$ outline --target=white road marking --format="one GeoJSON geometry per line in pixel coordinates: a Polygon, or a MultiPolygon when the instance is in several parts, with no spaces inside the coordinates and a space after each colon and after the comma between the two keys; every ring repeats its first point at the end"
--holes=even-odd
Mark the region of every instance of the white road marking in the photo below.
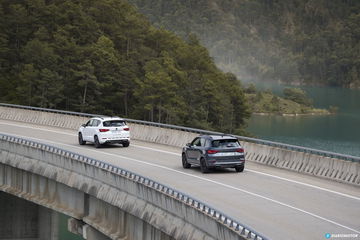
{"type": "MultiPolygon", "coordinates": [[[[288,182],[289,182],[305,186],[319,190],[320,190],[335,194],[345,197],[360,201],[360,198],[355,196],[338,192],[325,188],[301,182],[294,180],[289,179],[266,173],[254,170],[250,170],[247,166],[246,171],[274,178],[288,182]]],[[[181,154],[167,151],[163,150],[160,150],[142,146],[135,145],[133,144],[132,146],[145,149],[169,154],[179,156],[180,158],[181,154]]]]}
{"type": "MultiPolygon", "coordinates": [[[[343,193],[339,192],[313,185],[281,177],[262,172],[246,168],[246,171],[266,176],[293,183],[305,186],[319,190],[331,193],[345,197],[360,201],[360,198],[358,197],[343,193]]],[[[9,123],[1,123],[0,121],[0,124],[14,126],[25,128],[34,129],[38,130],[45,131],[72,136],[76,136],[78,135],[74,134],[43,128],[39,128],[17,124],[9,123]]],[[[181,156],[181,154],[163,150],[146,147],[134,144],[130,145],[134,147],[135,147],[152,151],[154,151],[177,156],[181,156]]]]}

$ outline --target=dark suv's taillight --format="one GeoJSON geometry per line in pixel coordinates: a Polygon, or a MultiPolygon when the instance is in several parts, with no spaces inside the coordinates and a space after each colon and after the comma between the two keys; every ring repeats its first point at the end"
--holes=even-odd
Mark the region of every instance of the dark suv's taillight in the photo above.
{"type": "Polygon", "coordinates": [[[214,150],[207,150],[207,154],[215,154],[219,152],[220,151],[214,150]]]}
{"type": "Polygon", "coordinates": [[[244,149],[242,148],[240,148],[236,150],[236,152],[243,153],[244,153],[244,149]]]}

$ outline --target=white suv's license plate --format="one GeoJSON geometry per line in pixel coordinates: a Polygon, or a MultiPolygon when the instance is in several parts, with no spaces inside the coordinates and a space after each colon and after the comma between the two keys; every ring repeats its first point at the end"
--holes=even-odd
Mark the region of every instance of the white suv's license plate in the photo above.
{"type": "Polygon", "coordinates": [[[220,152],[213,155],[218,156],[234,156],[241,155],[241,153],[237,152],[220,152]]]}

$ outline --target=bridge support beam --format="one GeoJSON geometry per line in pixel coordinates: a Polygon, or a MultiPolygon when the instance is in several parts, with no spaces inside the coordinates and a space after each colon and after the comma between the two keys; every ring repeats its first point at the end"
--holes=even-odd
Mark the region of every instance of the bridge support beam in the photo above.
{"type": "Polygon", "coordinates": [[[0,240],[58,240],[58,213],[52,210],[14,196],[10,194],[0,191],[0,240]]]}

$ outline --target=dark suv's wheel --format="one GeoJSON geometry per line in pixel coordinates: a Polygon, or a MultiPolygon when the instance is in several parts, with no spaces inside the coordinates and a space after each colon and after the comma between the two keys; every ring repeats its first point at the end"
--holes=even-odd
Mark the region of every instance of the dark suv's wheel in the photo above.
{"type": "Polygon", "coordinates": [[[128,147],[130,143],[131,142],[127,141],[122,143],[123,147],[128,147]]]}
{"type": "Polygon", "coordinates": [[[78,134],[78,139],[79,145],[85,145],[86,143],[86,141],[84,141],[81,133],[78,134]]]}
{"type": "Polygon", "coordinates": [[[243,172],[244,170],[244,165],[240,165],[242,166],[236,166],[235,168],[236,172],[243,172]]]}
{"type": "Polygon", "coordinates": [[[182,164],[183,168],[185,168],[186,169],[191,167],[191,163],[190,165],[187,160],[186,155],[184,152],[182,155],[182,164]]]}
{"type": "Polygon", "coordinates": [[[101,146],[100,142],[99,141],[98,136],[95,135],[94,138],[94,143],[96,148],[100,148],[101,146]]]}
{"type": "Polygon", "coordinates": [[[205,160],[206,159],[202,158],[200,160],[200,168],[202,173],[208,173],[209,171],[208,166],[207,168],[205,160]]]}

